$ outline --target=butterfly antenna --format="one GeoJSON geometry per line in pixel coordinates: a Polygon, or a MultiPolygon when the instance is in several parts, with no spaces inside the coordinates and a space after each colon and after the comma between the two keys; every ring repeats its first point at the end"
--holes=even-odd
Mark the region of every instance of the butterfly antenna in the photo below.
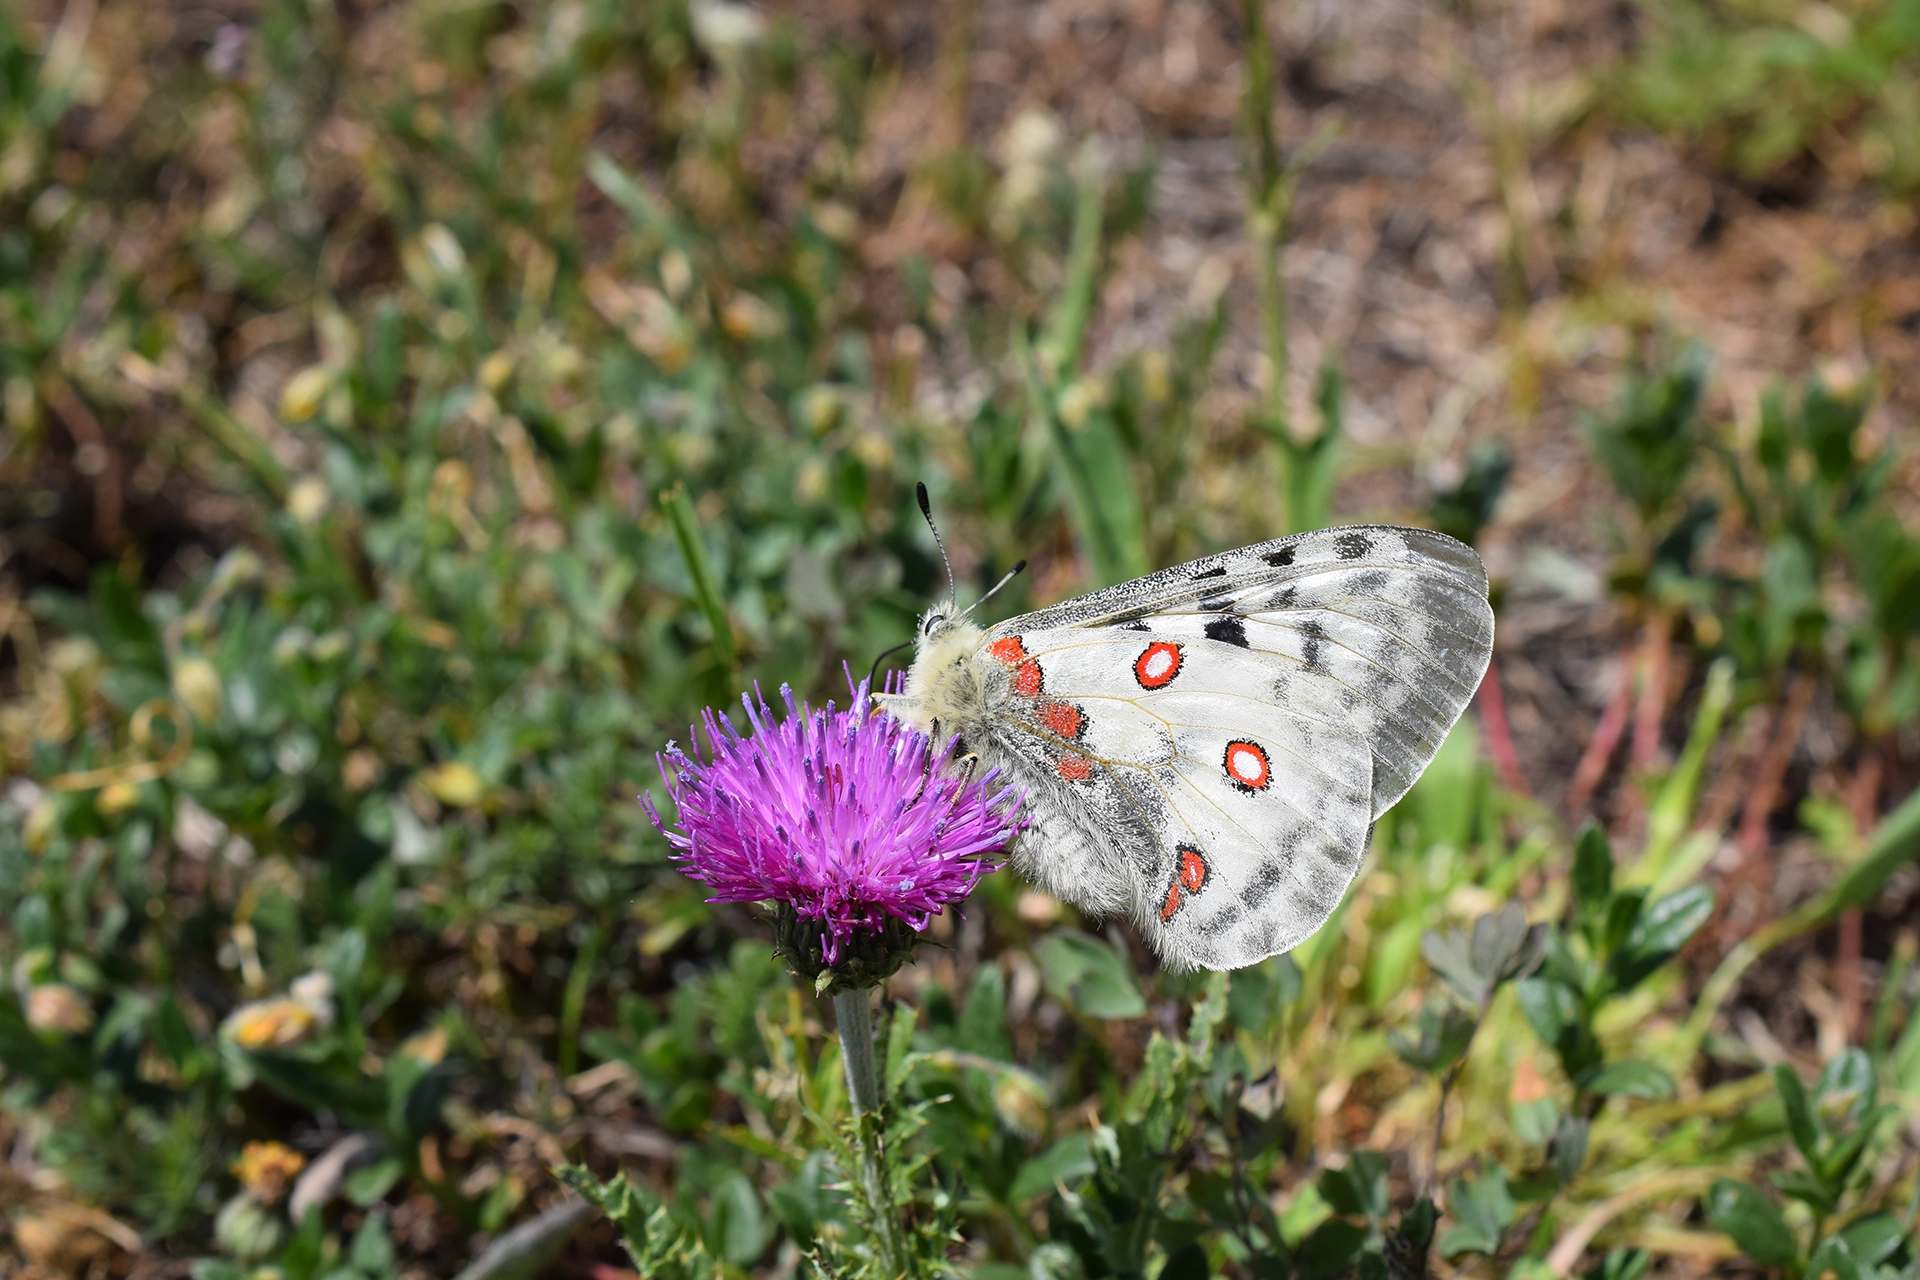
{"type": "Polygon", "coordinates": [[[889,656],[913,645],[914,640],[908,640],[882,651],[876,658],[873,663],[866,681],[866,687],[871,691],[874,686],[874,681],[879,667],[889,656]]]}
{"type": "Polygon", "coordinates": [[[957,608],[956,584],[951,565],[943,541],[932,516],[929,494],[925,482],[916,482],[916,495],[919,507],[934,538],[944,566],[949,586],[950,609],[957,608]]]}
{"type": "Polygon", "coordinates": [[[962,619],[979,607],[1026,569],[1028,562],[1023,558],[1015,564],[994,586],[959,615],[962,619]]]}

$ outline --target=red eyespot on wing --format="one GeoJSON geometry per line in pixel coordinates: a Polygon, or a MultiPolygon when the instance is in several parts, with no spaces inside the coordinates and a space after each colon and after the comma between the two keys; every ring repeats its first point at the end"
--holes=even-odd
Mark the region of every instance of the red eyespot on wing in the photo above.
{"type": "Polygon", "coordinates": [[[1064,739],[1072,740],[1078,738],[1085,729],[1086,721],[1078,706],[1062,701],[1049,700],[1039,703],[1036,713],[1041,724],[1050,732],[1064,739]]]}
{"type": "Polygon", "coordinates": [[[1189,892],[1198,892],[1205,884],[1209,874],[1209,868],[1202,854],[1192,846],[1180,846],[1178,850],[1178,869],[1177,878],[1180,886],[1189,892]]]}
{"type": "Polygon", "coordinates": [[[1159,915],[1163,922],[1169,921],[1178,910],[1181,904],[1181,893],[1179,885],[1175,883],[1170,885],[1159,915]]]}
{"type": "Polygon", "coordinates": [[[1232,740],[1227,745],[1224,757],[1224,768],[1230,782],[1243,791],[1251,792],[1265,789],[1271,780],[1267,752],[1259,744],[1246,740],[1232,740]]]}
{"type": "Polygon", "coordinates": [[[1182,665],[1182,650],[1180,644],[1168,642],[1156,642],[1151,644],[1136,658],[1133,669],[1137,682],[1145,689],[1158,689],[1170,683],[1178,674],[1182,665]]]}
{"type": "Polygon", "coordinates": [[[1020,636],[1008,636],[994,641],[987,646],[987,651],[992,657],[1007,665],[1012,666],[1028,659],[1020,636]]]}
{"type": "Polygon", "coordinates": [[[1056,772],[1062,779],[1072,782],[1083,782],[1089,780],[1093,773],[1094,766],[1092,761],[1086,757],[1075,754],[1070,754],[1061,757],[1055,764],[1056,772]]]}
{"type": "Polygon", "coordinates": [[[1037,659],[1029,658],[1015,666],[1013,681],[1013,688],[1017,695],[1030,698],[1039,696],[1043,690],[1043,674],[1037,659]]]}

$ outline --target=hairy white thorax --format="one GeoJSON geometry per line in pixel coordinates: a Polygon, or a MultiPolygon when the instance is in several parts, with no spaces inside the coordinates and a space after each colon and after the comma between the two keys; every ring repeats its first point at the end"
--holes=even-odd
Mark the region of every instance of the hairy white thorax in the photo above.
{"type": "Polygon", "coordinates": [[[936,749],[955,732],[963,735],[987,713],[984,689],[974,662],[984,634],[980,627],[967,620],[950,618],[938,608],[922,616],[918,627],[914,659],[908,672],[904,694],[875,694],[875,701],[894,718],[936,738],[936,749]]]}

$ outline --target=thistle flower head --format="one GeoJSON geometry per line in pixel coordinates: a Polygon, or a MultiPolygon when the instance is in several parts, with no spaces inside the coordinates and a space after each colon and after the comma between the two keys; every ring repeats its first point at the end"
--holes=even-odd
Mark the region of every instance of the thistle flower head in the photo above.
{"type": "Polygon", "coordinates": [[[936,751],[927,737],[881,712],[868,712],[868,686],[852,686],[852,709],[812,709],[781,687],[788,714],[780,720],[757,691],[742,699],[752,736],[743,738],[724,714],[703,713],[708,750],[701,755],[698,731],[691,731],[692,755],[670,742],[659,763],[678,816],[674,826],[663,822],[648,796],[641,799],[684,873],[711,889],[710,902],[775,902],[779,948],[796,967],[814,978],[835,970],[835,979],[865,985],[903,962],[917,931],[948,905],[964,899],[1025,824],[1014,790],[996,785],[997,770],[971,781],[952,769],[952,743],[936,751]]]}

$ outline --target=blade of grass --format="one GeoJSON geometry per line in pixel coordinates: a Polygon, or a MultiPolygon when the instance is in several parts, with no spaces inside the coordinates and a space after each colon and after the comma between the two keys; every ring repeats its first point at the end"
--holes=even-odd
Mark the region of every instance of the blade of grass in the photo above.
{"type": "Polygon", "coordinates": [[[1774,947],[1824,925],[1844,909],[1860,906],[1873,899],[1896,869],[1920,853],[1920,792],[1916,792],[1880,822],[1867,845],[1866,854],[1832,885],[1796,909],[1762,927],[1732,949],[1709,979],[1673,1051],[1673,1061],[1683,1065],[1696,1057],[1707,1030],[1749,966],[1774,947]]]}
{"type": "Polygon", "coordinates": [[[581,946],[568,977],[561,1010],[557,1059],[561,1076],[574,1075],[578,1067],[579,1032],[586,998],[597,961],[606,939],[604,927],[595,925],[581,946]]]}
{"type": "Polygon", "coordinates": [[[694,590],[696,601],[710,625],[716,650],[729,671],[737,669],[737,658],[733,645],[730,625],[723,600],[714,575],[696,513],[682,485],[678,485],[660,494],[660,506],[671,527],[694,590]]]}
{"type": "Polygon", "coordinates": [[[1036,348],[1046,375],[1058,382],[1067,371],[1078,367],[1085,335],[1097,289],[1101,251],[1102,220],[1106,186],[1106,165],[1096,152],[1084,149],[1076,164],[1076,185],[1074,215],[1064,286],[1051,311],[1044,335],[1036,348]]]}
{"type": "Polygon", "coordinates": [[[1709,756],[1719,739],[1733,699],[1735,662],[1726,656],[1714,662],[1683,755],[1656,794],[1648,814],[1647,836],[1643,852],[1622,883],[1637,885],[1658,882],[1669,873],[1668,863],[1692,816],[1709,756]]]}

